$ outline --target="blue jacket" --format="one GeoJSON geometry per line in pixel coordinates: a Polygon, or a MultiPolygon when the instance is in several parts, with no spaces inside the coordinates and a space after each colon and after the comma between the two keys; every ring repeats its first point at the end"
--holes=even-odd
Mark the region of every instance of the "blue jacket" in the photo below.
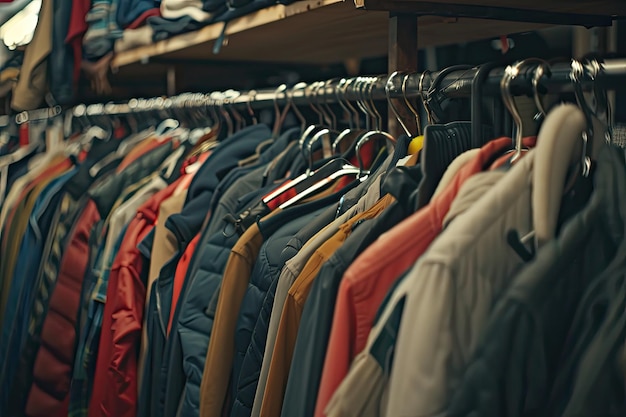
{"type": "MultiPolygon", "coordinates": [[[[181,415],[188,416],[198,415],[199,405],[199,390],[215,312],[207,308],[212,297],[217,297],[219,286],[232,248],[240,236],[235,232],[225,235],[221,230],[207,239],[201,238],[192,263],[197,263],[192,274],[188,274],[183,287],[181,298],[177,305],[168,345],[167,363],[169,367],[166,380],[167,384],[165,399],[165,417],[171,417],[170,411],[180,409],[181,415]]],[[[260,193],[254,191],[250,197],[258,198],[260,193]]],[[[239,212],[244,210],[249,206],[243,205],[239,212]]]]}
{"type": "Polygon", "coordinates": [[[181,213],[170,216],[165,225],[176,236],[179,246],[179,251],[162,269],[157,280],[154,284],[147,315],[156,314],[154,318],[146,318],[153,324],[148,327],[152,364],[146,363],[139,401],[139,416],[161,416],[164,411],[165,398],[164,394],[168,378],[167,374],[168,364],[165,354],[166,334],[166,324],[169,320],[173,286],[173,279],[177,264],[189,243],[200,230],[220,181],[219,175],[237,167],[238,162],[253,153],[259,143],[271,137],[271,132],[266,125],[254,125],[240,131],[225,140],[215,149],[196,174],[189,188],[184,206],[181,213]]]}
{"type": "Polygon", "coordinates": [[[235,336],[235,353],[231,383],[231,398],[235,399],[231,413],[231,417],[238,417],[249,416],[251,411],[262,363],[272,304],[265,301],[273,300],[277,282],[284,264],[287,260],[282,253],[290,239],[301,229],[321,214],[326,209],[322,209],[310,214],[302,216],[284,225],[265,242],[261,249],[250,280],[239,314],[235,336]]]}
{"type": "MultiPolygon", "coordinates": [[[[205,305],[194,297],[212,293],[203,287],[199,294],[189,294],[189,305],[198,305],[201,314],[186,317],[179,333],[178,328],[181,313],[187,304],[186,295],[198,269],[204,267],[213,273],[220,279],[232,247],[238,239],[237,233],[224,235],[224,230],[230,223],[223,221],[225,214],[238,215],[258,200],[261,195],[267,192],[263,187],[264,183],[272,184],[276,176],[284,177],[284,170],[267,172],[266,165],[284,150],[288,144],[299,136],[299,129],[293,129],[284,133],[267,149],[263,152],[254,166],[234,169],[224,176],[217,187],[210,207],[211,215],[203,228],[201,238],[189,267],[179,302],[176,309],[169,340],[167,342],[164,364],[168,368],[161,377],[165,385],[163,416],[174,416],[182,403],[187,405],[184,410],[197,410],[199,385],[201,380],[202,369],[195,370],[193,363],[185,364],[183,358],[183,341],[194,334],[191,330],[185,331],[184,327],[197,325],[210,330],[210,324],[195,322],[205,317],[203,312],[205,305]],[[187,395],[197,400],[180,403],[187,395]],[[206,253],[200,249],[208,246],[213,249],[206,253]]],[[[202,354],[197,354],[204,360],[208,341],[202,354]]],[[[290,163],[299,158],[290,158],[290,163]]]]}
{"type": "Polygon", "coordinates": [[[44,241],[52,222],[52,218],[61,195],[60,190],[64,183],[74,174],[75,170],[73,169],[49,183],[38,198],[30,217],[20,248],[19,255],[14,272],[6,309],[0,344],[0,357],[5,358],[0,374],[2,383],[2,392],[9,392],[15,373],[18,369],[18,359],[28,322],[26,313],[31,303],[31,299],[39,265],[42,255],[44,241]]]}

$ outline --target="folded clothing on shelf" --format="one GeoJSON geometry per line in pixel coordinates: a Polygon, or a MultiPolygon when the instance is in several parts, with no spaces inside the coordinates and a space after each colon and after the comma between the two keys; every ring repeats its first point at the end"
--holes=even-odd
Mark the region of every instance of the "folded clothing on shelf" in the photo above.
{"type": "Polygon", "coordinates": [[[135,29],[128,29],[124,30],[122,38],[116,40],[114,49],[117,54],[124,51],[151,44],[153,39],[154,30],[149,24],[135,29]]]}
{"type": "Polygon", "coordinates": [[[175,35],[196,30],[208,24],[219,22],[228,22],[236,18],[244,16],[276,4],[290,4],[298,0],[162,0],[160,8],[161,16],[151,17],[147,20],[154,30],[153,40],[158,41],[163,40],[175,35]]]}
{"type": "Polygon", "coordinates": [[[131,25],[137,27],[142,25],[140,24],[145,24],[146,18],[146,14],[151,15],[160,14],[159,8],[160,0],[120,0],[117,9],[117,22],[120,27],[129,28],[131,25]],[[135,21],[140,20],[139,24],[135,21]]]}
{"type": "Polygon", "coordinates": [[[203,4],[201,0],[163,0],[160,6],[162,17],[169,19],[176,19],[187,16],[198,22],[204,22],[212,20],[213,14],[206,12],[203,8],[203,4]]]}

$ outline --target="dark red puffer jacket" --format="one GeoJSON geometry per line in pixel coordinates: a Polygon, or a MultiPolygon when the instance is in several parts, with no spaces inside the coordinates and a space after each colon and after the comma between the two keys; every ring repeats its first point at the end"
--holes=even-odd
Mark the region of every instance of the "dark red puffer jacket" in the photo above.
{"type": "Polygon", "coordinates": [[[28,398],[25,414],[29,417],[64,417],[68,415],[68,403],[67,398],[69,393],[76,337],[76,324],[80,301],[81,288],[89,260],[89,241],[91,230],[101,218],[95,203],[89,199],[70,236],[62,258],[57,281],[51,296],[41,335],[41,344],[34,363],[33,379],[28,398]]]}

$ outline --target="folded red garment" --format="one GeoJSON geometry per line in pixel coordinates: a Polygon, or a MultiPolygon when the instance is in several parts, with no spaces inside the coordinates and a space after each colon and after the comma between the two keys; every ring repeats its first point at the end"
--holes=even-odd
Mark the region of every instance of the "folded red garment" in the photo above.
{"type": "Polygon", "coordinates": [[[148,17],[155,16],[161,16],[160,9],[158,8],[155,8],[147,10],[143,13],[129,25],[126,29],[136,29],[145,24],[148,18],[148,17]]]}

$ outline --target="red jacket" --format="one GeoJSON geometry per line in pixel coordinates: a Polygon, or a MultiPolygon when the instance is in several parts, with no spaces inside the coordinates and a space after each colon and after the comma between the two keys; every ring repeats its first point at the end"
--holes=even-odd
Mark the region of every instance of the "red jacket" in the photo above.
{"type": "Polygon", "coordinates": [[[160,204],[172,195],[180,181],[177,181],[154,195],[140,208],[128,227],[118,253],[115,258],[110,274],[95,372],[93,390],[88,413],[89,417],[103,416],[118,417],[134,417],[136,413],[138,395],[137,368],[145,303],[146,288],[141,276],[144,265],[144,259],[137,246],[155,225],[160,204]]]}
{"type": "Polygon", "coordinates": [[[201,235],[198,233],[190,242],[179,261],[175,272],[172,297],[172,301],[170,309],[170,313],[167,328],[167,335],[169,335],[172,326],[177,304],[180,298],[187,273],[189,267],[197,245],[201,235]]]}
{"type": "Polygon", "coordinates": [[[89,241],[91,230],[100,219],[96,204],[90,199],[72,230],[62,258],[56,284],[51,296],[41,335],[41,343],[34,363],[33,380],[27,401],[25,414],[30,417],[46,417],[67,416],[68,412],[67,398],[69,393],[76,337],[76,324],[80,301],[81,289],[89,258],[89,241]]]}
{"type": "Polygon", "coordinates": [[[72,9],[69,28],[65,43],[72,46],[74,53],[74,82],[78,83],[80,76],[80,68],[82,60],[82,44],[84,35],[88,28],[88,26],[85,18],[91,6],[91,0],[73,0],[72,5],[72,9]]]}

